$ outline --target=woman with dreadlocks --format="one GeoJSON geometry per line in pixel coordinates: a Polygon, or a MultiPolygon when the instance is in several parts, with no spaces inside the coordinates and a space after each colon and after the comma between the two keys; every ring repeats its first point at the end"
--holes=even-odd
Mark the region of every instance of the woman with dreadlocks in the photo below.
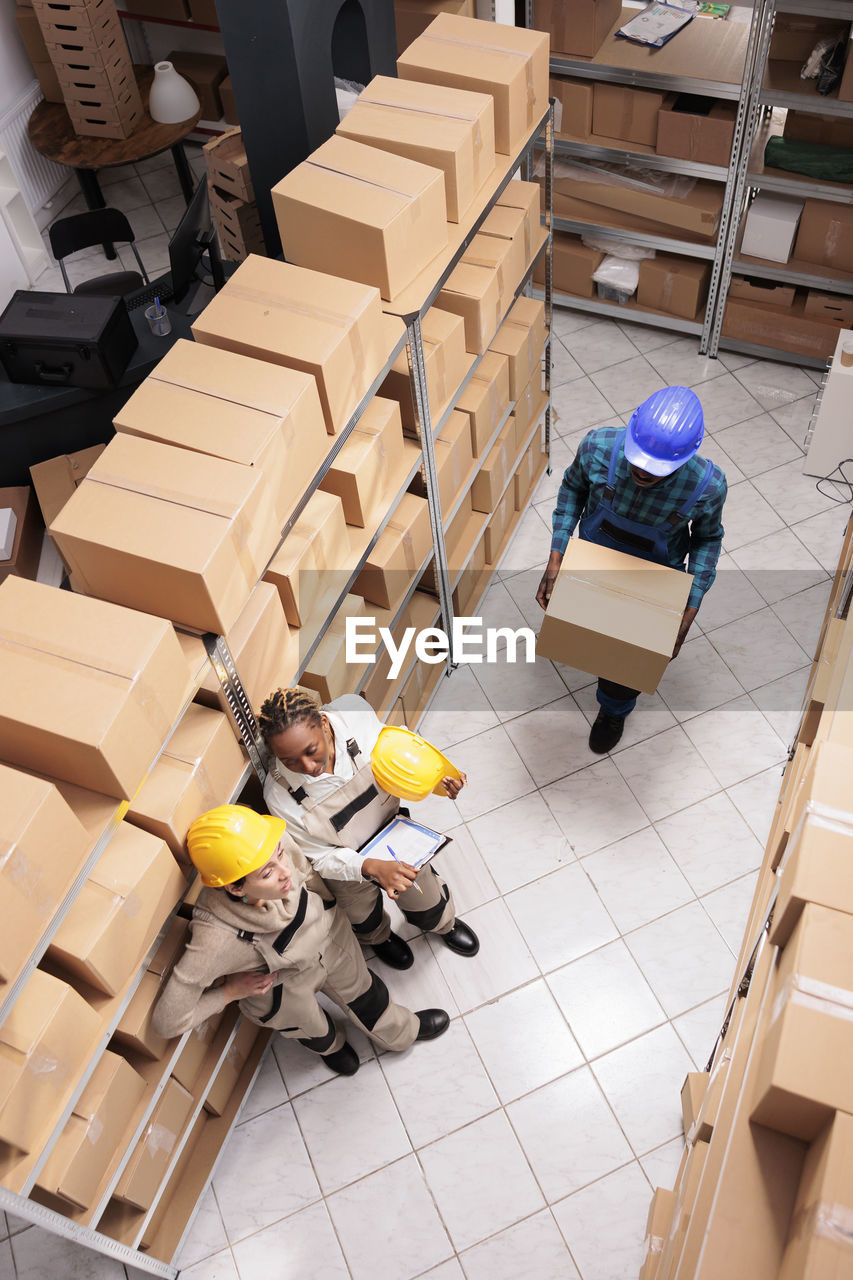
{"type": "MultiPolygon", "coordinates": [[[[398,812],[399,800],[378,787],[371,769],[370,755],[383,726],[365,699],[347,694],[322,707],[315,691],[297,687],[277,690],[262,704],[257,722],[274,761],[263,792],[269,812],[287,821],[288,832],[331,889],[363,946],[372,946],[378,957],[394,969],[408,969],[414,961],[409,945],[391,930],[390,919],[382,904],[381,889],[397,902],[408,922],[426,931],[436,933],[453,952],[472,957],[480,948],[474,930],[456,918],[450,889],[431,863],[418,872],[406,863],[361,857],[359,851],[398,812]]],[[[446,794],[454,800],[465,781],[443,778],[446,794]]]]}

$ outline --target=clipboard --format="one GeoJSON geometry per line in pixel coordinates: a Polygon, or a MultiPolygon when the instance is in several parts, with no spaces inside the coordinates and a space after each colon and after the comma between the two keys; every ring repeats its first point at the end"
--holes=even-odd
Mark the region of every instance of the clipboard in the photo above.
{"type": "Polygon", "coordinates": [[[429,828],[408,817],[398,814],[368,842],[359,851],[362,857],[372,857],[390,862],[397,860],[405,862],[419,870],[429,862],[437,853],[451,842],[452,838],[429,828]],[[390,852],[390,848],[395,853],[396,860],[390,852]]]}

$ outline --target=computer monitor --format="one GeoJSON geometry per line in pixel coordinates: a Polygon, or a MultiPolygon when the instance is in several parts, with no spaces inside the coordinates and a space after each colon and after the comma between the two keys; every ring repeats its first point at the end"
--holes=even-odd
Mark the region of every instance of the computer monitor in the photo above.
{"type": "Polygon", "coordinates": [[[175,301],[181,302],[192,284],[200,280],[199,269],[206,253],[208,257],[214,290],[218,291],[224,283],[223,268],[211,222],[207,185],[200,180],[178,226],[172,235],[169,244],[172,296],[175,301]]]}

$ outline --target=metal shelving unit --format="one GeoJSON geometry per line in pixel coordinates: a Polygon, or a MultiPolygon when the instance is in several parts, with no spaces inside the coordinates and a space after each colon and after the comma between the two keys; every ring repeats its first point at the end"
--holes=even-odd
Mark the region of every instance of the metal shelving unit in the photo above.
{"type": "Polygon", "coordinates": [[[853,119],[853,104],[803,91],[798,73],[788,73],[769,63],[770,42],[777,12],[853,22],[853,4],[846,0],[757,0],[750,39],[755,54],[741,107],[745,115],[745,129],[733,170],[731,226],[721,265],[720,287],[717,292],[710,341],[710,353],[714,355],[721,344],[727,350],[822,368],[826,360],[729,338],[723,334],[725,308],[732,272],[853,296],[853,273],[816,270],[813,264],[798,265],[795,258],[784,264],[739,255],[743,218],[754,194],[761,188],[793,196],[849,203],[853,202],[853,188],[777,170],[764,170],[763,149],[776,127],[766,119],[770,109],[777,107],[853,119]]]}

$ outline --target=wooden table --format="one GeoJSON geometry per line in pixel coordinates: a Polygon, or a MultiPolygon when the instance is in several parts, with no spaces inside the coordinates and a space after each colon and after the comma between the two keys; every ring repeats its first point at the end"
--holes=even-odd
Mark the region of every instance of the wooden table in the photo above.
{"type": "Polygon", "coordinates": [[[31,115],[28,125],[29,138],[34,148],[50,160],[74,169],[89,209],[105,208],[106,204],[97,177],[98,170],[137,162],[170,149],[185,200],[189,204],[194,188],[193,176],[182,145],[184,139],[192,132],[201,116],[201,109],[192,117],[176,124],[161,124],[153,121],[147,111],[149,94],[154,74],[153,67],[135,66],[134,70],[142,97],[146,116],[129,137],[121,139],[79,136],[74,131],[71,120],[64,105],[42,101],[31,115]]]}

